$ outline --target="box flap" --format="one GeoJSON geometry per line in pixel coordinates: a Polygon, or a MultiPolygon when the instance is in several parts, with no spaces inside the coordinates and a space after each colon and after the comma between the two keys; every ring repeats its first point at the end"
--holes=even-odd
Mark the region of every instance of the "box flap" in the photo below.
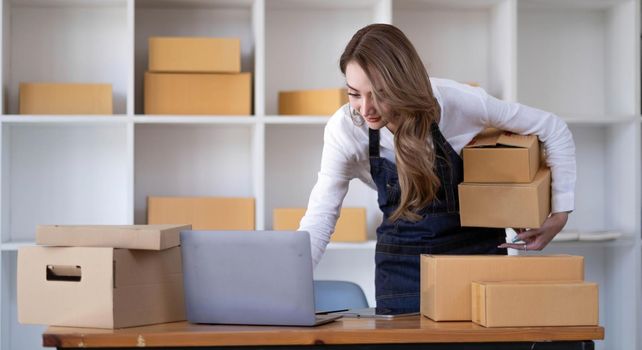
{"type": "Polygon", "coordinates": [[[521,135],[506,131],[490,128],[483,131],[472,139],[466,147],[469,148],[495,147],[500,146],[523,148],[529,148],[539,141],[536,135],[521,135]]]}

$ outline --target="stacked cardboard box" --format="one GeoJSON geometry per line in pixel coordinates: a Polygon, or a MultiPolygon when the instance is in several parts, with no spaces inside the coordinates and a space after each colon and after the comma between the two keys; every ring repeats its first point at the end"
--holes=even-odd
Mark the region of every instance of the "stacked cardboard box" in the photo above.
{"type": "Polygon", "coordinates": [[[279,115],[306,115],[323,116],[332,115],[335,111],[348,102],[347,89],[315,89],[317,90],[279,91],[279,115]]]}
{"type": "Polygon", "coordinates": [[[485,255],[475,256],[421,255],[421,267],[420,297],[422,314],[436,321],[472,321],[487,327],[529,326],[598,325],[598,286],[594,283],[584,282],[584,257],[565,255],[537,256],[499,256],[485,255]]]}
{"type": "Polygon", "coordinates": [[[72,226],[41,226],[37,227],[36,245],[19,248],[17,285],[18,305],[18,319],[21,323],[76,327],[117,328],[185,320],[183,293],[182,265],[179,232],[191,229],[190,225],[72,226]]]}
{"type": "Polygon", "coordinates": [[[144,76],[144,114],[203,115],[251,115],[251,73],[240,73],[240,40],[227,38],[151,37],[149,41],[149,69],[144,76]]]}
{"type": "MultiPolygon", "coordinates": [[[[335,230],[331,237],[331,241],[336,242],[361,242],[366,241],[367,236],[366,212],[365,208],[342,208],[336,224],[335,230]]],[[[273,210],[273,230],[284,230],[289,231],[298,229],[301,220],[305,214],[306,208],[277,208],[273,210]]]]}
{"type": "Polygon", "coordinates": [[[255,198],[198,197],[169,197],[149,196],[148,201],[148,224],[189,224],[196,230],[255,230],[255,198]]]}
{"type": "Polygon", "coordinates": [[[84,115],[93,114],[108,115],[113,113],[112,104],[112,88],[111,84],[90,84],[68,83],[21,83],[19,90],[19,114],[45,114],[54,115],[63,114],[84,115]]]}
{"type": "Polygon", "coordinates": [[[529,228],[539,228],[550,213],[550,187],[551,179],[550,170],[540,166],[540,154],[538,138],[533,135],[524,136],[493,129],[487,129],[472,140],[463,150],[464,170],[464,182],[459,185],[460,217],[462,226],[529,228]]]}

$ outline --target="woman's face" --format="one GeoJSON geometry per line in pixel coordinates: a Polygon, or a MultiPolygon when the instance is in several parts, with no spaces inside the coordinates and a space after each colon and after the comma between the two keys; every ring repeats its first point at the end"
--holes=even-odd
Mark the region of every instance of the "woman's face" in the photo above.
{"type": "MultiPolygon", "coordinates": [[[[363,117],[369,128],[377,130],[386,126],[394,133],[394,127],[389,120],[383,118],[380,112],[376,110],[374,103],[372,91],[372,86],[370,81],[363,69],[356,62],[352,61],[347,64],[345,73],[350,105],[354,109],[360,113],[363,117]]],[[[385,105],[383,105],[383,114],[388,115],[385,105]]]]}

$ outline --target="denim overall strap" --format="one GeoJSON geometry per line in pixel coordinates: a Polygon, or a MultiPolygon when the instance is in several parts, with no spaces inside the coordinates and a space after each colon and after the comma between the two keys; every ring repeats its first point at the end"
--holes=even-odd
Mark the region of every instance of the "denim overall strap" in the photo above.
{"type": "Polygon", "coordinates": [[[380,141],[379,130],[369,130],[369,151],[371,174],[378,190],[378,204],[383,213],[383,221],[377,230],[375,284],[377,307],[380,312],[398,313],[419,311],[419,254],[506,254],[506,250],[496,247],[506,239],[504,229],[484,228],[464,228],[460,227],[457,185],[463,181],[463,161],[443,136],[435,122],[431,126],[431,132],[435,153],[435,172],[441,182],[434,200],[416,213],[421,217],[417,222],[401,219],[392,222],[389,218],[399,205],[401,192],[398,179],[397,169],[395,164],[380,156],[380,141]]]}

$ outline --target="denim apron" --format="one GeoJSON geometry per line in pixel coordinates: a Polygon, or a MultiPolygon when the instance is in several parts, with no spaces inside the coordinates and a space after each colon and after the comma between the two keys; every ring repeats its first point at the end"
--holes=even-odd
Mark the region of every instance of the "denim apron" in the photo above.
{"type": "Polygon", "coordinates": [[[420,254],[450,254],[457,255],[480,254],[507,254],[507,250],[496,247],[505,241],[505,230],[493,228],[464,228],[460,226],[458,195],[457,185],[463,181],[463,161],[443,136],[435,122],[431,126],[431,133],[436,153],[435,162],[435,169],[441,184],[435,199],[429,205],[418,212],[422,216],[419,221],[413,222],[402,219],[392,222],[388,219],[399,205],[400,189],[396,165],[387,159],[380,157],[380,141],[379,130],[369,130],[369,155],[372,177],[377,187],[379,206],[383,213],[383,221],[377,230],[377,242],[375,256],[375,288],[378,313],[403,313],[419,311],[419,262],[420,254]]]}

